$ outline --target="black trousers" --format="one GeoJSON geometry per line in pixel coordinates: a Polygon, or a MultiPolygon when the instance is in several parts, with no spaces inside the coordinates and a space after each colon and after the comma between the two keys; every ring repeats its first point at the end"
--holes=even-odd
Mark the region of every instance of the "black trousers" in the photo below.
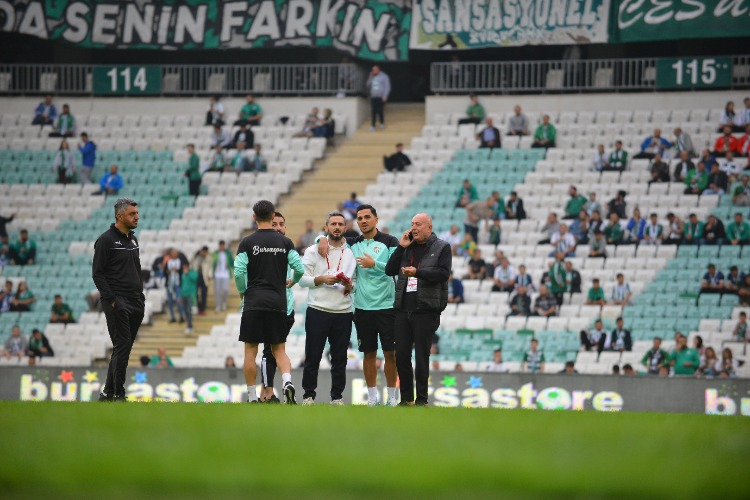
{"type": "Polygon", "coordinates": [[[467,124],[479,124],[483,121],[478,118],[463,118],[458,120],[458,125],[467,124]]]}
{"type": "Polygon", "coordinates": [[[189,180],[189,194],[192,196],[198,196],[200,191],[201,181],[202,180],[189,180]]]}
{"type": "Polygon", "coordinates": [[[141,293],[140,297],[133,297],[117,296],[115,300],[115,307],[108,301],[102,301],[102,306],[105,316],[110,337],[113,344],[113,348],[103,392],[110,396],[125,396],[125,388],[126,372],[131,350],[144,316],[145,300],[141,293]]]}
{"type": "Polygon", "coordinates": [[[597,343],[593,344],[590,340],[585,330],[580,331],[580,338],[581,344],[585,349],[587,351],[591,351],[595,347],[597,352],[601,353],[604,349],[606,338],[604,335],[600,337],[597,343]]]}
{"type": "Polygon", "coordinates": [[[381,97],[373,97],[370,99],[371,103],[371,124],[374,128],[376,124],[376,118],[380,117],[379,118],[381,124],[384,124],[384,103],[381,97]]]}
{"type": "Polygon", "coordinates": [[[433,337],[440,324],[440,313],[396,311],[395,328],[396,352],[396,363],[400,384],[401,402],[414,402],[414,381],[416,377],[416,404],[428,404],[429,355],[433,337]],[[412,349],[414,347],[416,372],[412,369],[411,358],[412,349]]]}
{"type": "Polygon", "coordinates": [[[351,336],[353,313],[330,313],[309,307],[306,314],[305,325],[306,332],[305,355],[305,362],[302,383],[304,391],[304,398],[315,398],[318,379],[318,371],[327,339],[330,346],[331,378],[331,400],[341,399],[346,386],[346,375],[347,351],[351,336]]]}
{"type": "Polygon", "coordinates": [[[199,274],[197,285],[197,304],[199,312],[202,312],[206,310],[207,300],[207,296],[208,288],[202,275],[199,274]]]}

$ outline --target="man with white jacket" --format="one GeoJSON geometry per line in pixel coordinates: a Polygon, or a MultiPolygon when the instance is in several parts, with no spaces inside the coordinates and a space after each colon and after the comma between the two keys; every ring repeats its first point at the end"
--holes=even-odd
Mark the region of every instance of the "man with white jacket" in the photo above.
{"type": "Polygon", "coordinates": [[[331,405],[343,405],[342,399],[346,384],[347,349],[350,342],[353,314],[351,293],[355,284],[356,260],[343,235],[345,228],[345,216],[339,212],[332,212],[327,216],[326,231],[328,235],[329,249],[327,257],[319,255],[317,245],[308,246],[303,258],[304,274],[299,283],[303,287],[310,288],[305,324],[306,333],[305,362],[302,383],[304,391],[303,404],[313,404],[316,396],[319,366],[327,339],[330,346],[331,370],[331,405]]]}

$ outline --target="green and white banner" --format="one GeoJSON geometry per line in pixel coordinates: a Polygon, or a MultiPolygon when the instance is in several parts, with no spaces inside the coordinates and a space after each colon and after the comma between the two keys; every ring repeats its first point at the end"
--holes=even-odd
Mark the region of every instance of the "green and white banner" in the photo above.
{"type": "Polygon", "coordinates": [[[654,0],[622,0],[617,3],[617,9],[613,13],[613,26],[610,38],[610,43],[634,42],[698,38],[750,37],[750,0],[676,0],[672,1],[654,0]]]}
{"type": "Polygon", "coordinates": [[[410,42],[412,50],[464,49],[529,45],[606,43],[608,39],[610,0],[422,0],[414,2],[410,42]]]}
{"type": "Polygon", "coordinates": [[[121,1],[117,0],[0,0],[0,31],[31,35],[44,39],[58,40],[89,48],[181,50],[190,49],[241,49],[289,47],[330,47],[357,57],[374,60],[406,60],[408,56],[408,35],[411,21],[410,2],[406,0],[383,2],[372,0],[349,1],[345,0],[146,0],[121,1]]]}

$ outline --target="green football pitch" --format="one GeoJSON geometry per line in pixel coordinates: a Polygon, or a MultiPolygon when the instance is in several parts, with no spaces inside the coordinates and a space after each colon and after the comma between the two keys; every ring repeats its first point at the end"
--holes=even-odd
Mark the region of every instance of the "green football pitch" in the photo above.
{"type": "Polygon", "coordinates": [[[428,408],[302,407],[236,404],[121,403],[42,403],[0,402],[0,489],[3,498],[298,498],[749,498],[750,420],[744,417],[712,417],[697,415],[428,408]]]}

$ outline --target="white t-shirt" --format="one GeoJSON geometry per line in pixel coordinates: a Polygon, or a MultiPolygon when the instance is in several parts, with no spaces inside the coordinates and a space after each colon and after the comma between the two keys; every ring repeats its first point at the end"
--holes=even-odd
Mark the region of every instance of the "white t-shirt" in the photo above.
{"type": "Polygon", "coordinates": [[[217,263],[215,271],[215,278],[224,278],[228,279],[229,277],[226,254],[223,252],[218,252],[217,263]]]}
{"type": "Polygon", "coordinates": [[[517,275],[516,271],[513,266],[509,265],[505,270],[502,266],[498,266],[495,270],[494,274],[494,278],[502,282],[509,282],[514,281],[517,275]]]}

